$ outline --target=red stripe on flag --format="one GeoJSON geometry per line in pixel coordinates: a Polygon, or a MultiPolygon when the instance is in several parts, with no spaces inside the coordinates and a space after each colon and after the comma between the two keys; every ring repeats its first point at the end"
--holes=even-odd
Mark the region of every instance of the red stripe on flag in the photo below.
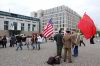
{"type": "Polygon", "coordinates": [[[52,26],[48,27],[48,28],[44,30],[44,33],[53,28],[53,26],[52,26]]]}
{"type": "Polygon", "coordinates": [[[43,35],[45,36],[49,34],[53,33],[53,29],[49,30],[43,35]]]}
{"type": "Polygon", "coordinates": [[[53,33],[53,26],[51,20],[50,18],[50,20],[44,28],[44,29],[43,33],[44,37],[50,37],[53,33]]]}

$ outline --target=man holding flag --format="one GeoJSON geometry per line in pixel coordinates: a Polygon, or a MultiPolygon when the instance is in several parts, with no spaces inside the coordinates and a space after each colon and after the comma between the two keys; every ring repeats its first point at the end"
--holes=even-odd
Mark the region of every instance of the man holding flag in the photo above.
{"type": "MultiPolygon", "coordinates": [[[[77,26],[78,26],[78,27],[85,37],[87,39],[88,39],[95,35],[96,33],[96,28],[94,23],[92,19],[85,13],[79,22],[77,26]]],[[[74,56],[78,56],[78,47],[77,45],[75,49],[74,47],[74,53],[73,51],[74,55],[74,56]]],[[[73,43],[75,41],[76,42],[75,38],[76,40],[77,38],[78,37],[74,38],[74,39],[73,43]]],[[[78,44],[78,43],[77,42],[77,44],[78,44]]]]}

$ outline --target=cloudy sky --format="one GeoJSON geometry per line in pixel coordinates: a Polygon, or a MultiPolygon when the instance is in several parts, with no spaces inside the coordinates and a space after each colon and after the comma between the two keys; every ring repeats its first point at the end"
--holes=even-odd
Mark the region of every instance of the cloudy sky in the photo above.
{"type": "Polygon", "coordinates": [[[5,11],[9,12],[10,9],[10,12],[18,14],[30,16],[30,12],[35,11],[42,9],[44,10],[47,9],[63,5],[67,6],[75,11],[81,16],[83,16],[84,12],[86,12],[93,20],[96,26],[100,29],[100,22],[99,24],[100,16],[100,3],[99,5],[100,1],[100,0],[0,0],[0,9],[1,11],[5,11]]]}

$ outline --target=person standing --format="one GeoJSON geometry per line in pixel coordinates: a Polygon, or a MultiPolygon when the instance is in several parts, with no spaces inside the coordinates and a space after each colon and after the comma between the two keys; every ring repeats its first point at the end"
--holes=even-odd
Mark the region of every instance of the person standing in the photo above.
{"type": "Polygon", "coordinates": [[[37,35],[35,35],[34,40],[35,38],[35,42],[33,43],[35,43],[35,47],[37,50],[37,35]]]}
{"type": "Polygon", "coordinates": [[[94,40],[95,36],[93,35],[90,39],[90,44],[94,44],[94,40]]]}
{"type": "Polygon", "coordinates": [[[81,47],[81,42],[85,47],[85,44],[83,40],[83,35],[80,35],[80,45],[81,47]]]}
{"type": "Polygon", "coordinates": [[[76,30],[71,31],[74,33],[71,35],[72,39],[73,40],[71,40],[74,46],[73,49],[74,47],[73,52],[74,53],[73,56],[76,57],[78,56],[78,46],[80,43],[80,37],[79,33],[76,33],[76,30]]]}
{"type": "Polygon", "coordinates": [[[71,54],[72,43],[71,42],[71,35],[70,31],[66,31],[66,33],[63,38],[62,41],[63,41],[64,49],[64,62],[66,62],[66,58],[68,57],[68,63],[72,63],[71,54]]]}
{"type": "Polygon", "coordinates": [[[6,49],[7,39],[5,35],[2,40],[3,44],[3,49],[5,47],[6,49]]]}
{"type": "Polygon", "coordinates": [[[60,29],[59,33],[54,36],[54,40],[56,41],[57,49],[57,56],[63,57],[61,55],[63,46],[63,42],[62,41],[63,35],[61,33],[62,31],[60,29]]]}

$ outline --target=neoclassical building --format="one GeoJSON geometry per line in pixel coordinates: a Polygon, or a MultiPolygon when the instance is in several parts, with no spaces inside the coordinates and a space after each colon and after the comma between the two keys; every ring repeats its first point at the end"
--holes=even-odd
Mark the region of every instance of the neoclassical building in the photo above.
{"type": "Polygon", "coordinates": [[[31,35],[32,35],[32,32],[39,32],[39,24],[40,20],[37,18],[26,16],[13,13],[6,12],[2,11],[0,11],[0,36],[2,36],[7,35],[7,36],[20,34],[31,35]]]}

